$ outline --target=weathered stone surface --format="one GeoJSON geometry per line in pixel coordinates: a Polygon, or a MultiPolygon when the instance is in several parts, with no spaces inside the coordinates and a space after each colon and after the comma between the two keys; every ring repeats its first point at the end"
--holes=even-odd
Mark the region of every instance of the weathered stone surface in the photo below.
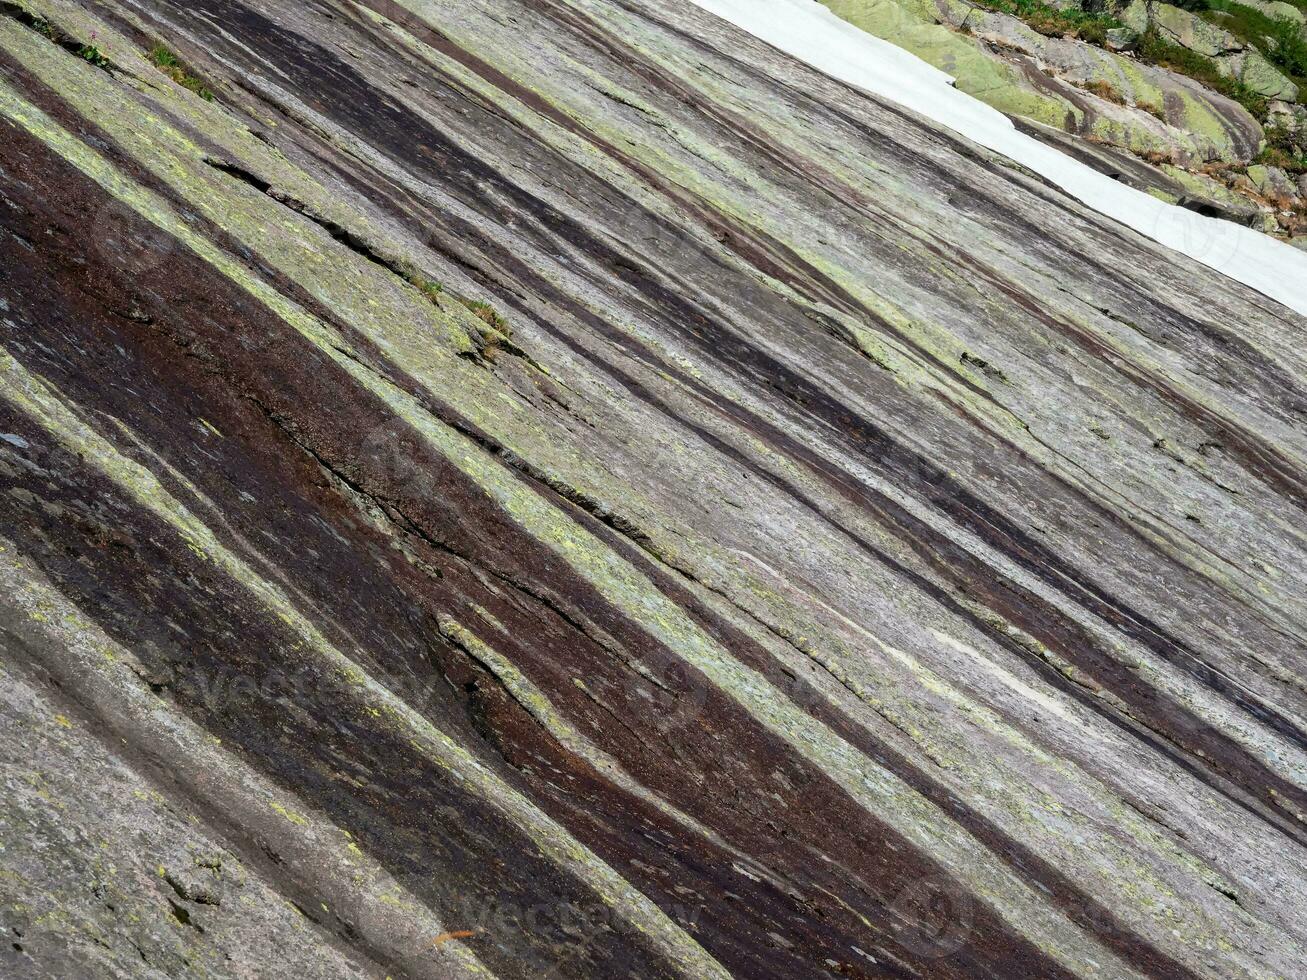
{"type": "Polygon", "coordinates": [[[80,978],[122,976],[257,976],[274,963],[288,974],[311,977],[367,978],[364,965],[340,949],[275,887],[276,876],[251,867],[205,826],[203,810],[186,805],[131,766],[129,755],[102,742],[109,733],[88,722],[42,679],[25,677],[32,665],[19,637],[30,632],[23,623],[0,622],[0,785],[4,790],[0,821],[0,976],[80,978]]]}
{"type": "Polygon", "coordinates": [[[959,27],[1007,52],[1007,57],[1024,69],[1024,83],[1041,91],[1060,94],[1075,106],[1078,114],[1063,124],[1063,128],[1141,153],[1155,153],[1183,162],[1214,159],[1249,160],[1259,151],[1262,135],[1261,126],[1240,106],[1188,79],[1073,39],[1052,38],[1041,35],[1013,16],[956,5],[947,8],[959,27]],[[1115,95],[1115,100],[1094,94],[1100,88],[1115,95]]]}
{"type": "Polygon", "coordinates": [[[1088,142],[1051,127],[1016,118],[1018,128],[1076,158],[1102,173],[1162,200],[1210,217],[1216,217],[1272,234],[1283,232],[1272,208],[1262,200],[1264,193],[1246,174],[1238,174],[1236,189],[1206,174],[1193,172],[1170,164],[1151,165],[1130,154],[1110,146],[1088,142]]]}
{"type": "Polygon", "coordinates": [[[1143,34],[1147,29],[1150,23],[1149,12],[1149,0],[1129,0],[1129,2],[1112,4],[1109,8],[1114,16],[1118,19],[1129,29],[1138,34],[1143,34]]]}
{"type": "Polygon", "coordinates": [[[1108,29],[1105,33],[1105,48],[1114,51],[1122,51],[1127,50],[1134,46],[1139,36],[1138,32],[1126,27],[1108,29]]]}
{"type": "Polygon", "coordinates": [[[1291,134],[1300,134],[1307,133],[1307,106],[1279,101],[1270,102],[1268,117],[1268,126],[1282,129],[1291,134]]]}
{"type": "MultiPolygon", "coordinates": [[[[1010,115],[1126,150],[1153,161],[1168,161],[1198,172],[1209,162],[1250,163],[1266,145],[1264,128],[1242,105],[1181,74],[1142,63],[1127,53],[1135,34],[1148,30],[1150,11],[1155,7],[1171,31],[1165,36],[1217,54],[1212,63],[1227,76],[1240,78],[1249,89],[1272,98],[1268,126],[1297,126],[1302,107],[1288,101],[1299,97],[1297,86],[1260,54],[1234,36],[1177,7],[1138,0],[1125,4],[1096,0],[1084,9],[1121,18],[1130,26],[1111,30],[1104,49],[1075,39],[1046,37],[1019,18],[977,6],[965,0],[822,0],[837,15],[916,54],[957,78],[957,86],[1010,115]]],[[[1232,211],[1218,203],[1222,213],[1256,217],[1255,225],[1280,232],[1277,222],[1267,224],[1256,200],[1232,211]]]]}
{"type": "Polygon", "coordinates": [[[1150,22],[1169,40],[1211,59],[1219,70],[1228,77],[1237,78],[1254,93],[1291,102],[1297,98],[1298,88],[1290,79],[1274,66],[1256,48],[1251,48],[1235,35],[1189,11],[1163,3],[1153,2],[1149,5],[1150,22]]]}
{"type": "Polygon", "coordinates": [[[1183,188],[1183,193],[1179,195],[1177,203],[1202,213],[1218,216],[1237,223],[1259,228],[1264,226],[1262,209],[1251,203],[1248,198],[1236,193],[1221,182],[1204,174],[1190,172],[1164,163],[1160,169],[1183,188]]]}
{"type": "MultiPolygon", "coordinates": [[[[1013,120],[1021,130],[1040,139],[1112,178],[1163,200],[1200,213],[1260,229],[1265,228],[1264,207],[1253,203],[1248,196],[1238,194],[1213,178],[1168,164],[1150,165],[1134,155],[1110,146],[1085,141],[1059,130],[1019,118],[1013,120]]],[[[1257,194],[1256,188],[1249,181],[1248,194],[1257,194]]]]}
{"type": "Polygon", "coordinates": [[[1262,128],[1240,105],[1181,76],[1075,40],[1054,39],[1038,34],[1017,18],[978,8],[961,0],[942,0],[929,4],[907,0],[824,0],[827,6],[850,22],[909,50],[957,78],[957,86],[1005,112],[1139,152],[1156,154],[1180,161],[1219,159],[1248,161],[1260,150],[1262,128]],[[1087,91],[1085,86],[1109,86],[1125,104],[1116,104],[1087,91]],[[939,18],[962,34],[936,23],[939,18]]]}
{"type": "Polygon", "coordinates": [[[1288,19],[1300,24],[1307,22],[1307,15],[1298,7],[1283,0],[1238,0],[1239,5],[1255,9],[1274,19],[1288,19]]]}
{"type": "Polygon", "coordinates": [[[1282,169],[1271,166],[1256,165],[1248,168],[1247,175],[1261,195],[1274,199],[1293,199],[1298,192],[1295,184],[1282,169]]]}
{"type": "Polygon", "coordinates": [[[678,0],[316,0],[23,0],[72,38],[0,16],[0,882],[1,976],[401,978],[1292,977],[1307,958],[1307,680],[1307,552],[1307,320],[1109,221],[1009,163],[901,109],[832,81],[678,0]],[[164,42],[198,79],[188,89],[145,57],[164,42]]]}
{"type": "Polygon", "coordinates": [[[1238,78],[1251,91],[1270,98],[1292,102],[1298,97],[1298,86],[1274,66],[1259,52],[1254,49],[1248,49],[1218,62],[1223,72],[1238,78]]]}
{"type": "Polygon", "coordinates": [[[1162,35],[1172,42],[1213,59],[1245,50],[1246,46],[1238,37],[1192,12],[1165,3],[1149,2],[1149,21],[1162,35]]]}

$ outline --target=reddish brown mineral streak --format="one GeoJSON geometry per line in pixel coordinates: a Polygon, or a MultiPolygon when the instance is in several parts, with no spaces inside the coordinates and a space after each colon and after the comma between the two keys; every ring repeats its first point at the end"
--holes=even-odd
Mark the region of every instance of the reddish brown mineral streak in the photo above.
{"type": "MultiPolygon", "coordinates": [[[[296,200],[154,92],[134,96],[211,157],[192,164],[270,226],[289,224],[349,278],[419,268],[497,305],[515,331],[507,355],[479,360],[527,427],[572,440],[554,459],[460,407],[454,374],[432,385],[353,309],[336,309],[280,267],[275,250],[221,229],[69,93],[47,84],[0,37],[0,79],[177,212],[243,270],[339,332],[353,359],[589,535],[771,690],[968,836],[982,865],[1028,887],[1044,910],[1129,969],[1155,978],[1212,975],[1194,947],[1174,948],[1157,920],[1083,871],[1093,845],[1023,831],[1020,804],[1062,784],[1051,772],[1007,772],[1014,810],[969,795],[955,765],[983,761],[986,711],[1062,767],[1098,781],[1124,811],[1156,819],[1156,851],[1121,833],[1112,844],[1223,923],[1250,907],[1286,947],[1304,941],[1296,917],[1267,907],[1270,884],[1244,880],[1245,900],[1218,886],[1238,869],[1188,877],[1170,855],[1211,829],[1136,787],[1121,760],[1219,804],[1284,849],[1286,883],[1304,863],[1301,776],[1235,730],[1252,726],[1290,753],[1307,748],[1299,611],[1199,569],[1190,552],[1224,569],[1224,542],[1164,513],[1152,489],[1136,505],[1078,442],[1045,446],[1062,431],[1033,390],[1065,386],[1078,406],[1094,403],[1077,372],[1159,414],[1150,423],[1115,408],[1125,440],[1175,428],[1204,432],[1256,503],[1224,502],[1301,571],[1302,451],[1276,434],[1307,419],[1301,361],[1286,363],[1253,327],[1304,326],[1289,313],[1150,246],[903,112],[728,45],[675,4],[507,3],[489,12],[521,23],[513,58],[468,44],[461,19],[491,8],[458,0],[430,21],[393,2],[143,1],[84,5],[144,50],[164,36],[218,95],[210,110],[257,132],[360,216],[354,227],[296,200]],[[907,650],[970,700],[970,711],[918,690],[961,744],[940,746],[898,716],[883,655],[844,676],[810,653],[856,618],[871,633],[910,607],[926,629],[953,630],[1094,737],[1076,748],[1032,704],[1003,700],[946,650],[907,650]],[[657,161],[657,139],[704,147],[828,221],[828,232],[960,336],[979,323],[987,357],[964,358],[911,318],[894,319],[802,232],[707,193],[734,178],[705,158],[701,186],[657,161]],[[848,141],[871,166],[933,196],[967,195],[968,217],[998,244],[969,249],[928,219],[894,212],[827,151],[777,140],[768,123],[704,81],[708,69],[792,109],[808,132],[848,141]],[[546,77],[567,55],[651,108],[613,102],[589,117],[552,99],[546,77]],[[792,613],[744,591],[705,553],[669,551],[681,528],[751,568],[776,564],[792,613]],[[563,483],[568,452],[626,483],[632,507],[563,483]],[[1123,352],[1114,326],[1139,322],[1196,372],[1181,382],[1151,346],[1123,352]],[[850,320],[937,383],[906,382],[865,353],[850,320]],[[869,576],[854,600],[821,560],[783,544],[836,541],[825,561],[869,576]],[[1194,300],[1148,287],[1149,276],[1190,276],[1194,300]],[[684,473],[669,471],[653,442],[692,448],[684,473]],[[521,72],[534,43],[549,53],[534,80],[521,72]],[[1047,282],[1084,275],[1083,301],[1047,282]],[[641,26],[636,38],[614,28],[616,12],[641,26]],[[565,186],[568,205],[525,172],[565,186]],[[1008,354],[994,376],[968,368],[1008,354]],[[355,141],[328,134],[304,106],[355,141]]],[[[121,203],[37,136],[0,115],[0,347],[124,456],[147,469],[257,575],[280,586],[317,630],[647,898],[731,976],[1073,976],[1080,972],[894,809],[867,806],[835,772],[686,655],[680,634],[658,631],[423,436],[417,426],[223,271],[121,203]],[[461,621],[646,792],[571,749],[527,694],[437,627],[442,615],[461,621]]],[[[597,893],[592,877],[544,854],[525,827],[367,712],[346,681],[301,659],[303,637],[218,566],[197,557],[183,534],[12,399],[0,399],[0,534],[92,624],[138,658],[140,679],[167,710],[193,722],[400,882],[444,927],[424,934],[425,953],[469,949],[497,976],[667,977],[687,970],[597,893]]],[[[229,849],[313,920],[305,937],[381,976],[412,972],[412,956],[307,897],[303,872],[270,852],[236,811],[201,815],[229,849]]],[[[57,653],[38,649],[36,626],[0,605],[2,666],[58,698],[57,653]]],[[[191,796],[112,739],[91,704],[69,704],[77,721],[184,807],[191,796]]],[[[72,968],[27,934],[2,954],[51,975],[72,968]]],[[[174,885],[177,923],[240,912],[198,903],[174,885]]],[[[16,916],[16,893],[0,877],[0,915],[16,916]]]]}

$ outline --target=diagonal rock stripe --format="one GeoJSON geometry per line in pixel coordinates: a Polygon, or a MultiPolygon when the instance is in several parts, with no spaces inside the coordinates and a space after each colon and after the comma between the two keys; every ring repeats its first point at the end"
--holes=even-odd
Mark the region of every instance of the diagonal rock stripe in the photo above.
{"type": "MultiPolygon", "coordinates": [[[[79,731],[70,766],[101,779],[93,748],[184,804],[305,918],[311,945],[384,973],[587,976],[1291,976],[1303,959],[1307,763],[1302,530],[1305,389],[1300,317],[1128,234],[982,150],[804,68],[683,3],[153,0],[26,1],[0,20],[0,440],[0,503],[10,601],[0,635],[33,705],[68,702],[79,731]],[[145,57],[165,43],[214,98],[187,91],[145,57]],[[204,743],[169,782],[168,747],[204,743]],[[107,65],[70,51],[92,36],[107,65]],[[78,42],[53,45],[39,17],[78,42]]],[[[177,940],[139,953],[152,969],[220,952],[226,933],[188,927],[239,913],[194,902],[182,885],[152,898],[177,940]]],[[[101,908],[67,930],[73,950],[115,933],[101,908]]],[[[147,848],[177,830],[147,816],[147,848]]]]}

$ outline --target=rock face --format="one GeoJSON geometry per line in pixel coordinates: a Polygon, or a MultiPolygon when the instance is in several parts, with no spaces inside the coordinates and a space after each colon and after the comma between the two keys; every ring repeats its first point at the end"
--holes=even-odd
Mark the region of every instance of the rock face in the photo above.
{"type": "Polygon", "coordinates": [[[1141,153],[1159,154],[1180,163],[1216,159],[1248,161],[1261,149],[1261,126],[1240,105],[1182,76],[1141,63],[1135,59],[1076,40],[1048,37],[1036,32],[1016,17],[980,8],[961,0],[940,0],[936,3],[896,0],[822,0],[833,12],[863,29],[904,48],[957,78],[958,87],[1003,111],[1141,153]]]}
{"type": "MultiPolygon", "coordinates": [[[[1101,6],[1112,12],[1126,27],[1137,35],[1143,34],[1149,26],[1149,0],[1129,0],[1129,2],[1118,2],[1118,0],[1109,0],[1101,6]]],[[[1091,8],[1092,4],[1086,3],[1086,9],[1091,8]]]]}
{"type": "Polygon", "coordinates": [[[1292,179],[1282,170],[1278,168],[1258,165],[1248,168],[1247,175],[1260,193],[1269,198],[1293,198],[1296,194],[1296,188],[1292,179]]]}
{"type": "Polygon", "coordinates": [[[1262,131],[1256,120],[1235,102],[1207,89],[1189,79],[1086,43],[1041,35],[1015,17],[959,5],[947,7],[955,25],[980,40],[1002,49],[1006,58],[1021,67],[1026,84],[1065,99],[1079,114],[1065,129],[1140,153],[1157,153],[1181,162],[1223,159],[1250,160],[1261,147],[1262,131]]]}
{"type": "Polygon", "coordinates": [[[1297,85],[1272,65],[1265,57],[1255,50],[1249,49],[1218,61],[1218,66],[1232,77],[1236,78],[1254,93],[1270,98],[1292,101],[1298,98],[1299,90],[1297,85]]]}
{"type": "MultiPolygon", "coordinates": [[[[1210,59],[1225,76],[1237,79],[1252,92],[1269,98],[1293,101],[1298,97],[1298,86],[1268,61],[1264,55],[1233,34],[1189,11],[1165,3],[1152,2],[1148,3],[1148,22],[1171,42],[1210,59]]],[[[1281,16],[1266,10],[1269,16],[1281,16]]],[[[1302,15],[1298,14],[1297,21],[1301,22],[1302,15]]]]}
{"type": "Polygon", "coordinates": [[[1301,136],[1307,139],[1307,106],[1276,101],[1270,104],[1268,127],[1277,127],[1294,136],[1301,136]]]}
{"type": "Polygon", "coordinates": [[[1307,15],[1298,7],[1283,0],[1239,0],[1240,5],[1250,7],[1274,19],[1287,19],[1299,24],[1307,23],[1307,15]]]}
{"type": "Polygon", "coordinates": [[[1307,765],[1303,511],[1307,506],[1307,322],[1236,283],[1150,243],[956,135],[820,75],[678,0],[323,0],[25,1],[0,19],[0,977],[44,977],[1239,977],[1294,976],[1306,961],[1307,765]]]}
{"type": "Polygon", "coordinates": [[[1150,2],[1148,6],[1149,22],[1170,41],[1204,56],[1215,59],[1244,52],[1247,46],[1237,36],[1205,20],[1192,12],[1166,3],[1150,2]]]}
{"type": "MultiPolygon", "coordinates": [[[[1271,159],[1301,170],[1307,150],[1290,140],[1307,108],[1297,103],[1299,87],[1246,40],[1190,11],[1148,0],[1097,0],[1055,5],[1068,19],[1049,23],[1047,6],[1023,13],[1024,19],[964,0],[821,0],[837,16],[902,47],[956,77],[958,88],[1028,124],[1055,127],[1096,144],[1125,150],[1160,168],[1146,183],[1168,184],[1166,168],[1177,164],[1188,172],[1190,184],[1217,181],[1216,197],[1247,185],[1250,194],[1234,212],[1260,211],[1254,226],[1283,237],[1302,233],[1304,202],[1295,195],[1288,211],[1270,209],[1243,176],[1243,170],[1269,150],[1293,153],[1294,160],[1271,159]],[[1091,14],[1098,24],[1097,44],[1076,37],[1091,14]]],[[[1280,16],[1279,8],[1267,8],[1266,16],[1280,16]]],[[[1273,41],[1263,38],[1263,49],[1273,50],[1273,41]]],[[[1094,150],[1077,152],[1092,159],[1094,150]]]]}

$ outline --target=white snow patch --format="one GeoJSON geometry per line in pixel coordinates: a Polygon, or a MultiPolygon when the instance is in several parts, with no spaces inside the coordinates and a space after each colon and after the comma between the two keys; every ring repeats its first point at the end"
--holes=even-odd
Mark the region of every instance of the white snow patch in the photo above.
{"type": "Polygon", "coordinates": [[[816,0],[690,0],[696,5],[827,74],[915,111],[1045,177],[1093,209],[1260,292],[1307,316],[1307,254],[1255,230],[1165,203],[1110,178],[1019,131],[1005,115],[951,86],[954,79],[913,55],[838,18],[816,0]]]}

